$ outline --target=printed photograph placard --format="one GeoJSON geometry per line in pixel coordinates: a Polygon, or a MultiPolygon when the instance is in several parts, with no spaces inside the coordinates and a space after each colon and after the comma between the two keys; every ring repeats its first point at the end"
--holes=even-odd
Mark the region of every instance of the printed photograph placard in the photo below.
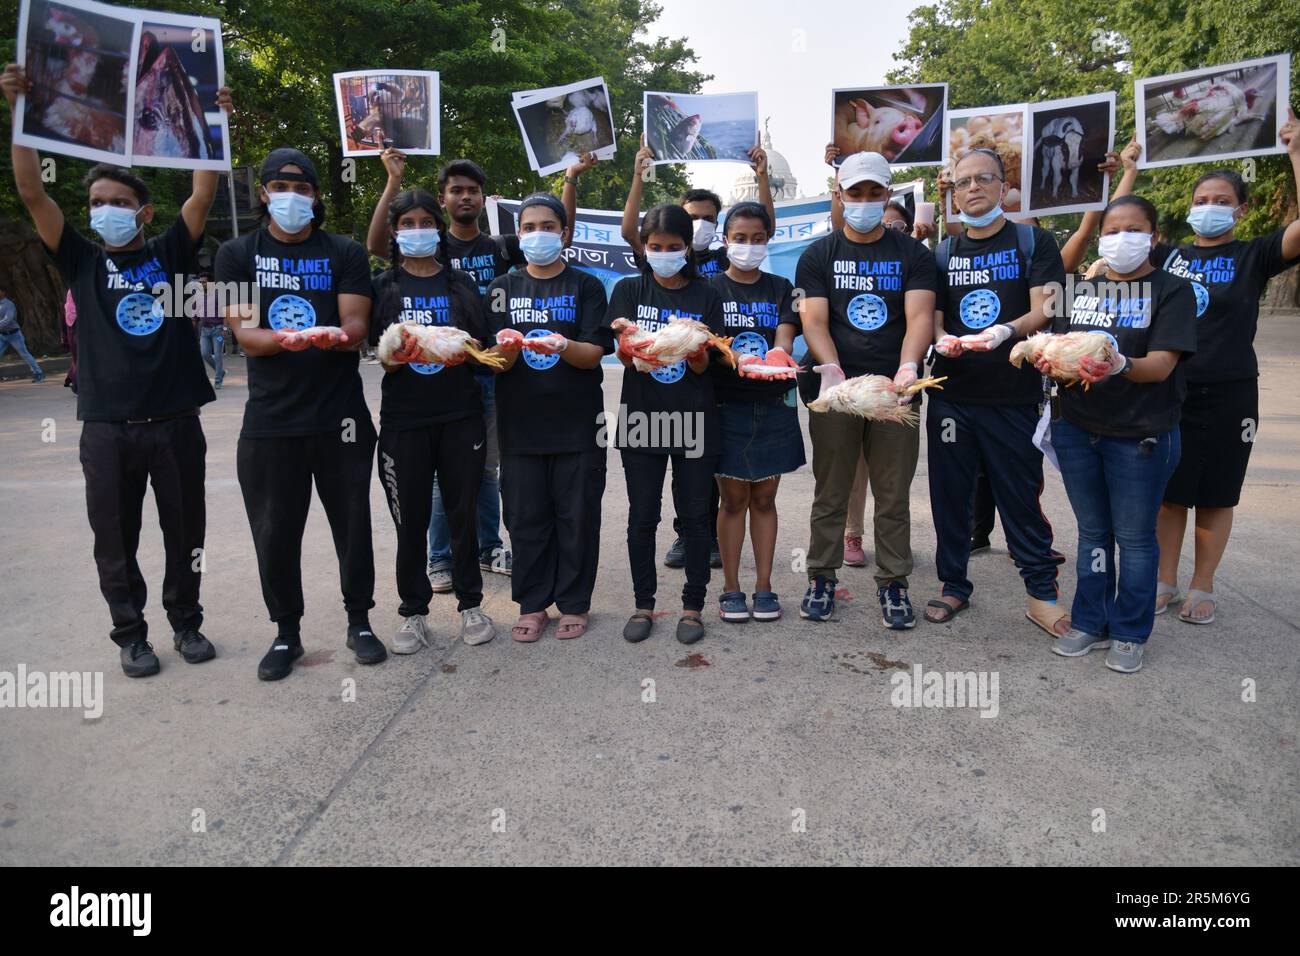
{"type": "Polygon", "coordinates": [[[718,94],[684,94],[646,91],[643,95],[643,127],[647,143],[654,153],[654,164],[721,161],[749,163],[748,152],[759,143],[757,92],[718,94]]]}
{"type": "Polygon", "coordinates": [[[435,71],[403,70],[359,70],[332,74],[344,156],[352,157],[377,156],[386,148],[394,147],[411,156],[440,154],[440,104],[439,74],[435,71]]]}
{"type": "MultiPolygon", "coordinates": [[[[1010,216],[1022,215],[1028,201],[1022,194],[1023,186],[1028,180],[1028,157],[1024,145],[1028,121],[1028,108],[1024,103],[948,111],[949,138],[946,168],[949,172],[970,149],[987,148],[996,151],[1004,163],[1008,190],[1003,202],[1003,211],[1010,216]]],[[[956,213],[950,191],[945,215],[952,219],[956,213]]]]}
{"type": "Polygon", "coordinates": [[[601,76],[562,86],[515,93],[512,106],[531,166],[541,176],[551,175],[577,162],[584,153],[593,152],[602,160],[614,156],[615,136],[608,90],[601,76]]]}
{"type": "Polygon", "coordinates": [[[946,119],[947,83],[936,84],[878,87],[858,89],[837,89],[832,91],[833,143],[840,151],[835,166],[852,153],[866,151],[880,153],[894,166],[918,166],[941,165],[946,155],[947,123],[946,119]]]}
{"type": "Polygon", "coordinates": [[[1032,144],[1029,154],[1027,215],[1051,215],[1101,210],[1105,207],[1109,193],[1109,176],[1097,168],[1114,145],[1116,94],[1108,93],[1029,104],[1029,131],[1032,144]]]}

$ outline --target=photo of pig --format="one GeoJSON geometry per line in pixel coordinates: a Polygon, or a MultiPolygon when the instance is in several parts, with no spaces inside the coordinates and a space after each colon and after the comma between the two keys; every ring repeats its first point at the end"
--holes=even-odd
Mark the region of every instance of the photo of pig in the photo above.
{"type": "Polygon", "coordinates": [[[224,84],[224,66],[219,21],[189,17],[152,15],[141,24],[135,75],[133,161],[139,165],[161,165],[187,168],[230,169],[230,155],[226,117],[216,104],[218,91],[224,84]]]}
{"type": "Polygon", "coordinates": [[[1097,168],[1113,145],[1115,97],[1114,92],[1029,104],[1029,129],[1032,140],[1028,156],[1028,215],[1048,215],[1103,209],[1108,195],[1108,177],[1097,168]]]}
{"type": "Polygon", "coordinates": [[[880,153],[894,166],[918,166],[943,164],[945,151],[947,84],[833,90],[833,142],[839,150],[839,160],[855,152],[866,151],[880,153]]]}
{"type": "Polygon", "coordinates": [[[751,92],[728,94],[682,94],[648,91],[644,96],[644,129],[647,145],[653,150],[656,164],[707,161],[724,161],[749,163],[748,153],[758,142],[757,94],[751,92]]]}
{"type": "Polygon", "coordinates": [[[541,176],[550,175],[575,163],[587,152],[597,152],[602,159],[612,156],[615,141],[608,92],[602,78],[598,77],[565,86],[516,93],[513,105],[531,165],[541,176]]]}
{"type": "Polygon", "coordinates": [[[383,71],[371,70],[333,74],[344,156],[377,156],[386,148],[392,146],[410,155],[436,155],[440,152],[439,101],[439,74],[432,71],[383,71]]]}
{"type": "Polygon", "coordinates": [[[1289,100],[1290,54],[1286,54],[1171,75],[1138,80],[1135,87],[1136,125],[1143,153],[1138,166],[1145,168],[1274,154],[1284,150],[1277,140],[1289,100]]]}
{"type": "Polygon", "coordinates": [[[17,111],[15,139],[22,145],[90,160],[129,164],[130,141],[128,126],[131,90],[128,85],[136,23],[101,4],[77,2],[58,3],[34,0],[22,9],[19,54],[32,88],[17,111]]]}

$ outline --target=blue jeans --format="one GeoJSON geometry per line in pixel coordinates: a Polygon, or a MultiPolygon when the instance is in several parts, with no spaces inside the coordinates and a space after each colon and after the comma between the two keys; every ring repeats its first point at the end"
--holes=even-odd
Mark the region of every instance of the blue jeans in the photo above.
{"type": "MultiPolygon", "coordinates": [[[[490,376],[479,378],[484,409],[487,457],[485,462],[483,479],[480,487],[477,514],[479,552],[489,551],[503,546],[500,531],[499,453],[496,422],[495,380],[490,376]]],[[[432,492],[432,515],[428,531],[429,565],[430,570],[448,570],[452,567],[451,536],[438,484],[435,480],[432,492]]]]}
{"type": "Polygon", "coordinates": [[[224,337],[225,329],[221,326],[202,326],[200,333],[200,348],[204,362],[214,369],[216,384],[222,384],[224,377],[223,355],[224,349],[224,337]]]}
{"type": "Polygon", "coordinates": [[[27,348],[21,329],[16,329],[9,332],[0,332],[0,357],[11,347],[26,361],[34,377],[43,378],[44,374],[37,361],[27,348]]]}
{"type": "Polygon", "coordinates": [[[1156,524],[1164,489],[1178,462],[1181,449],[1179,428],[1147,440],[1107,437],[1088,432],[1062,419],[1051,423],[1051,439],[1057,453],[1065,485],[1078,525],[1077,585],[1072,608],[1073,627],[1087,633],[1140,644],[1145,643],[1153,630],[1159,552],[1156,535],[1156,524]]]}

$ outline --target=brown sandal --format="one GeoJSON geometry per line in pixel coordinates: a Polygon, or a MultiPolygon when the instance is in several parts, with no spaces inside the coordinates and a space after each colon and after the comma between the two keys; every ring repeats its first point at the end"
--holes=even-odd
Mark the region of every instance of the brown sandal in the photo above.
{"type": "Polygon", "coordinates": [[[562,614],[558,623],[556,635],[557,639],[574,639],[584,635],[588,625],[588,614],[562,614]]]}
{"type": "Polygon", "coordinates": [[[1069,632],[1072,623],[1069,613],[1061,609],[1057,603],[1029,597],[1026,618],[1054,638],[1062,637],[1069,632]],[[1056,629],[1063,621],[1065,626],[1064,630],[1056,629]]]}
{"type": "Polygon", "coordinates": [[[516,624],[512,627],[511,634],[513,639],[518,642],[527,643],[535,642],[540,639],[549,622],[549,618],[545,611],[521,614],[516,624]]]}

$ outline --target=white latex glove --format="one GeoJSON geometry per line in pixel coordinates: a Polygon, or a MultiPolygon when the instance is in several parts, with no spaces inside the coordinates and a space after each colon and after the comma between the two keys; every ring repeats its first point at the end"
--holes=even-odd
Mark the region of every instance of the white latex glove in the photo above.
{"type": "Polygon", "coordinates": [[[844,382],[846,377],[841,367],[836,364],[815,365],[812,370],[820,375],[819,398],[830,388],[844,382]]]}
{"type": "Polygon", "coordinates": [[[557,354],[566,350],[569,343],[566,337],[558,333],[551,333],[547,335],[524,340],[524,347],[542,354],[557,354]]]}
{"type": "Polygon", "coordinates": [[[994,350],[1011,338],[1013,331],[1009,324],[997,324],[983,330],[979,333],[961,337],[959,341],[967,350],[983,352],[994,350]]]}
{"type": "Polygon", "coordinates": [[[949,334],[945,334],[938,340],[934,346],[935,351],[942,356],[949,358],[954,358],[960,356],[965,349],[961,339],[956,336],[949,334]]]}
{"type": "Polygon", "coordinates": [[[913,362],[907,362],[900,366],[893,379],[895,387],[900,393],[898,401],[900,405],[909,405],[913,399],[912,395],[900,394],[917,381],[917,364],[913,362]]]}

